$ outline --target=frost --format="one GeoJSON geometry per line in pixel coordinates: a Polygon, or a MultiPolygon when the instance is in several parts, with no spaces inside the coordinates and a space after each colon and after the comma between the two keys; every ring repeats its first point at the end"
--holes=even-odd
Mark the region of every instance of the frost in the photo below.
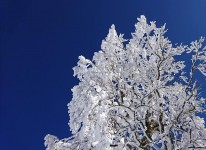
{"type": "Polygon", "coordinates": [[[73,97],[68,106],[70,118],[69,123],[73,136],[69,138],[61,139],[51,135],[45,136],[45,145],[48,150],[126,150],[132,149],[137,150],[175,150],[180,149],[184,150],[191,149],[206,149],[206,131],[204,119],[196,115],[205,112],[205,99],[200,95],[201,90],[199,81],[205,80],[206,72],[206,47],[203,47],[204,38],[191,42],[191,45],[180,45],[174,47],[169,39],[163,36],[166,32],[165,25],[159,28],[155,26],[155,21],[148,24],[145,16],[140,16],[135,26],[135,31],[127,44],[124,44],[125,40],[122,34],[118,35],[113,24],[107,36],[102,42],[100,51],[95,52],[92,60],[88,60],[83,56],[79,56],[79,60],[76,67],[73,68],[75,76],[80,80],[79,84],[72,88],[73,97]],[[190,56],[192,63],[185,63],[190,56]],[[198,71],[203,74],[195,77],[198,71]]]}

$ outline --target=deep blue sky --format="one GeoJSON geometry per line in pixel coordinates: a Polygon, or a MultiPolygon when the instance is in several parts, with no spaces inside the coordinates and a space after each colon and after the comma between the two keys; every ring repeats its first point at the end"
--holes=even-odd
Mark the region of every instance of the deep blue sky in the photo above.
{"type": "Polygon", "coordinates": [[[167,23],[168,32],[167,35],[173,43],[184,43],[189,44],[190,41],[197,39],[201,36],[206,36],[206,0],[169,0],[130,0],[31,0],[0,0],[0,27],[1,73],[0,91],[1,96],[0,103],[0,150],[44,150],[44,136],[49,133],[56,135],[61,138],[68,137],[69,135],[67,104],[72,98],[71,88],[78,83],[77,79],[73,77],[72,67],[76,66],[78,55],[83,55],[88,58],[92,58],[94,52],[99,50],[102,39],[107,35],[109,27],[115,23],[118,33],[125,33],[126,38],[130,38],[130,33],[134,31],[134,25],[136,22],[136,18],[142,14],[146,16],[149,21],[155,20],[159,26],[167,23]]]}

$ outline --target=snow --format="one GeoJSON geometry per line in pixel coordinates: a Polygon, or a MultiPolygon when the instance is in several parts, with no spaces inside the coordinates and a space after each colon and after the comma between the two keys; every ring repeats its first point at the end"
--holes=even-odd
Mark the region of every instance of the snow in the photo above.
{"type": "Polygon", "coordinates": [[[93,150],[136,149],[154,149],[158,150],[189,149],[189,147],[206,149],[206,144],[205,140],[206,136],[205,121],[195,114],[203,112],[205,104],[204,105],[205,98],[200,96],[201,89],[197,88],[198,84],[195,80],[204,80],[200,78],[196,79],[195,73],[199,70],[204,79],[206,75],[206,47],[202,47],[204,40],[201,36],[200,40],[192,42],[190,46],[185,45],[181,45],[174,47],[168,39],[163,36],[166,32],[165,25],[159,28],[155,26],[155,21],[148,24],[145,16],[140,16],[135,26],[135,31],[132,36],[127,45],[124,44],[125,40],[122,33],[118,36],[114,25],[112,25],[106,38],[102,41],[101,50],[94,54],[92,61],[87,59],[83,56],[79,56],[79,60],[76,67],[73,68],[74,74],[81,82],[72,89],[73,95],[72,101],[68,105],[70,118],[69,125],[74,136],[60,140],[52,135],[45,136],[45,145],[48,150],[78,150],[76,149],[93,150]],[[192,58],[190,64],[184,64],[186,57],[182,57],[181,60],[176,60],[176,55],[187,55],[192,58]],[[190,68],[189,72],[186,68],[190,68]]]}

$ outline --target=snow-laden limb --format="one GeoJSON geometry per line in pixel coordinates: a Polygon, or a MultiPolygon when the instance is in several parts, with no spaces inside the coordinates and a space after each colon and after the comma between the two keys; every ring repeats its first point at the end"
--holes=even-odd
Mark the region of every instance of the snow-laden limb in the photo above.
{"type": "Polygon", "coordinates": [[[201,47],[205,39],[201,37],[198,41],[191,42],[191,46],[181,45],[174,47],[170,41],[163,36],[166,32],[165,25],[159,28],[155,26],[155,22],[147,23],[145,16],[141,16],[135,26],[135,31],[126,45],[122,34],[118,35],[113,24],[106,38],[102,42],[101,49],[99,52],[95,52],[92,61],[80,56],[76,67],[73,68],[74,74],[80,81],[79,85],[74,86],[72,90],[73,94],[72,100],[68,105],[70,118],[69,125],[73,135],[72,137],[60,140],[56,136],[48,135],[45,138],[45,145],[48,150],[120,150],[127,150],[131,149],[138,150],[148,150],[152,149],[161,150],[170,150],[179,149],[183,150],[192,149],[206,149],[206,132],[204,120],[195,114],[205,112],[204,105],[205,99],[200,95],[201,90],[199,81],[205,80],[206,72],[206,47],[201,47]],[[182,57],[177,60],[176,56],[191,56],[191,63],[185,64],[184,59],[189,57],[182,57]],[[198,76],[198,81],[195,77],[198,70],[203,74],[198,76]],[[188,73],[188,67],[190,68],[188,73]]]}

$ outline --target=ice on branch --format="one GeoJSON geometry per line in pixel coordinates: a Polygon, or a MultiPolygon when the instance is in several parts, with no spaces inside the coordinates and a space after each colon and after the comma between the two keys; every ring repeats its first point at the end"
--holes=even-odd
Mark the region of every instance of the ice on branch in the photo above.
{"type": "Polygon", "coordinates": [[[118,35],[113,24],[106,38],[102,41],[101,50],[94,53],[93,59],[89,60],[82,56],[79,56],[79,60],[76,67],[73,68],[75,76],[80,80],[79,84],[72,88],[73,96],[71,101],[68,105],[70,119],[69,124],[73,136],[61,140],[54,136],[48,134],[45,138],[45,145],[47,150],[147,150],[169,150],[206,149],[206,135],[205,120],[197,115],[205,112],[205,99],[200,92],[206,91],[200,87],[205,84],[206,68],[206,47],[203,47],[204,38],[193,42],[189,46],[185,45],[174,46],[170,40],[165,37],[166,30],[165,25],[159,28],[155,26],[155,22],[147,23],[145,16],[141,16],[135,26],[135,31],[132,35],[131,39],[126,44],[122,34],[118,35]],[[189,61],[188,58],[192,61],[189,63],[184,63],[189,61]]]}

